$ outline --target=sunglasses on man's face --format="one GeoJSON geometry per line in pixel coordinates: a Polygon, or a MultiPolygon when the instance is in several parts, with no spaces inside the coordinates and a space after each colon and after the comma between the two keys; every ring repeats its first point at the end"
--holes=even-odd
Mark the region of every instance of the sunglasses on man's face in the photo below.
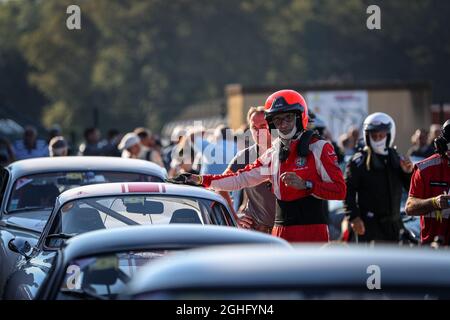
{"type": "Polygon", "coordinates": [[[275,125],[276,126],[280,126],[283,122],[290,123],[294,121],[295,119],[295,114],[291,113],[289,113],[285,115],[275,116],[273,118],[273,122],[275,125]]]}

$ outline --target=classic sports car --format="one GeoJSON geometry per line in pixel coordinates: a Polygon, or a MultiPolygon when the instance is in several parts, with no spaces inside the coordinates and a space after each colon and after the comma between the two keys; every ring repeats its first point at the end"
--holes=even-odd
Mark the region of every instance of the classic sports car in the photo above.
{"type": "Polygon", "coordinates": [[[385,247],[329,246],[324,247],[310,246],[295,246],[293,250],[283,250],[275,248],[261,248],[249,246],[228,248],[200,249],[181,255],[174,254],[171,258],[165,257],[143,268],[137,273],[124,291],[128,299],[207,300],[251,300],[262,299],[266,300],[343,299],[450,299],[450,256],[448,252],[427,248],[385,247]]]}
{"type": "Polygon", "coordinates": [[[160,182],[165,180],[167,176],[166,171],[157,165],[147,161],[109,157],[58,157],[56,158],[40,158],[18,161],[5,168],[0,168],[0,294],[4,284],[5,276],[11,272],[12,261],[18,260],[18,255],[8,249],[8,243],[15,237],[19,236],[27,239],[30,245],[34,246],[46,224],[55,203],[55,198],[62,192],[71,188],[85,185],[112,182],[160,182]]]}
{"type": "Polygon", "coordinates": [[[232,227],[227,227],[178,224],[172,225],[157,225],[120,228],[90,232],[69,239],[62,248],[45,249],[23,263],[19,269],[10,277],[5,289],[5,299],[116,299],[134,274],[139,271],[140,267],[172,252],[179,252],[187,249],[208,246],[243,244],[262,244],[267,248],[273,247],[290,248],[289,244],[282,239],[258,232],[243,230],[232,227]]]}
{"type": "Polygon", "coordinates": [[[236,221],[228,208],[225,200],[220,195],[202,188],[161,183],[140,182],[138,183],[111,183],[85,186],[71,189],[62,193],[57,199],[52,212],[38,242],[30,242],[30,238],[19,233],[8,241],[5,250],[16,255],[10,260],[1,262],[9,265],[8,272],[0,275],[0,277],[6,277],[32,256],[61,247],[67,239],[79,234],[91,231],[128,226],[159,224],[188,223],[201,224],[210,224],[228,226],[236,226],[236,221]],[[21,254],[21,258],[17,259],[17,254],[21,254]]]}

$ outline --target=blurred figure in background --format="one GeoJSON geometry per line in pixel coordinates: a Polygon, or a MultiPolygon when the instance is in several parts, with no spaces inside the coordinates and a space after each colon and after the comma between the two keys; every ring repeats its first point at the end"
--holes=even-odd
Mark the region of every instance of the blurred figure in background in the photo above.
{"type": "Polygon", "coordinates": [[[326,123],[319,117],[316,114],[310,113],[310,123],[309,127],[311,130],[315,130],[315,132],[329,142],[333,147],[338,158],[338,163],[341,164],[344,162],[344,155],[341,149],[338,145],[332,138],[331,132],[327,129],[326,123]]]}
{"type": "Polygon", "coordinates": [[[351,146],[351,141],[346,132],[343,134],[339,136],[339,141],[338,143],[340,148],[344,154],[344,161],[347,162],[351,158],[354,153],[354,151],[352,147],[351,146]]]}
{"type": "Polygon", "coordinates": [[[139,136],[133,132],[130,132],[125,135],[120,142],[118,146],[118,149],[122,151],[122,153],[121,157],[124,158],[128,158],[139,159],[139,156],[141,152],[142,147],[141,145],[139,136]]]}
{"type": "Polygon", "coordinates": [[[0,167],[5,167],[11,163],[15,161],[15,157],[14,153],[13,148],[9,141],[5,138],[0,137],[0,167]]]}
{"type": "Polygon", "coordinates": [[[162,154],[163,144],[161,138],[159,134],[153,134],[152,137],[153,137],[154,145],[154,150],[158,152],[160,155],[162,160],[162,154]]]}
{"type": "Polygon", "coordinates": [[[162,156],[163,162],[165,167],[168,172],[170,171],[170,166],[172,159],[172,154],[174,151],[176,147],[180,142],[184,134],[184,129],[180,126],[178,126],[173,129],[170,139],[169,145],[162,149],[162,156]]]}
{"type": "Polygon", "coordinates": [[[62,130],[59,124],[53,124],[48,131],[48,136],[47,143],[49,144],[51,139],[57,136],[62,136],[62,130]]]}
{"type": "Polygon", "coordinates": [[[430,156],[434,153],[434,148],[432,148],[428,142],[428,133],[425,129],[421,128],[423,129],[417,129],[411,139],[413,146],[408,150],[407,155],[411,157],[426,158],[430,156]]]}
{"type": "Polygon", "coordinates": [[[357,126],[351,126],[349,129],[347,134],[350,140],[349,143],[350,144],[349,147],[352,148],[353,152],[353,154],[361,147],[360,142],[360,132],[357,126]]]}
{"type": "Polygon", "coordinates": [[[215,139],[214,134],[211,134],[211,130],[207,130],[202,126],[194,125],[190,130],[191,134],[189,135],[191,144],[194,152],[194,160],[192,164],[192,170],[196,172],[200,172],[203,165],[204,165],[203,160],[203,155],[205,150],[210,144],[215,139]]]}
{"type": "MultiPolygon", "coordinates": [[[[237,220],[240,227],[260,231],[266,233],[271,233],[275,221],[276,199],[272,191],[272,186],[270,182],[266,181],[256,186],[243,189],[244,199],[241,212],[242,216],[238,217],[237,220]]],[[[268,124],[264,117],[264,107],[251,107],[248,112],[247,119],[254,144],[238,152],[231,161],[228,167],[222,174],[234,173],[250,164],[254,162],[271,147],[271,139],[268,124]]],[[[227,200],[233,209],[228,192],[224,191],[218,192],[227,200]]]]}
{"type": "Polygon", "coordinates": [[[14,152],[16,157],[16,160],[20,160],[39,157],[48,157],[48,147],[47,143],[43,140],[37,138],[37,132],[34,126],[27,126],[24,132],[23,139],[16,141],[13,147],[14,152]]]}
{"type": "MultiPolygon", "coordinates": [[[[237,146],[237,150],[240,151],[244,150],[244,149],[248,148],[255,143],[255,142],[252,137],[249,125],[248,123],[241,125],[234,133],[234,139],[235,143],[237,146]]],[[[247,120],[248,122],[248,118],[247,116],[247,120]]],[[[256,107],[251,107],[254,108],[256,107]]]]}
{"type": "Polygon", "coordinates": [[[213,141],[209,143],[203,151],[202,155],[202,159],[200,172],[203,176],[203,174],[221,174],[227,169],[228,165],[237,153],[237,147],[231,129],[221,124],[214,132],[213,141]]]}
{"type": "Polygon", "coordinates": [[[84,140],[85,140],[79,147],[79,151],[78,155],[83,156],[97,156],[102,155],[102,147],[100,143],[100,133],[98,129],[93,127],[91,128],[87,128],[84,132],[84,140]]]}
{"type": "Polygon", "coordinates": [[[197,133],[195,131],[191,131],[184,136],[180,138],[179,143],[175,147],[172,152],[169,175],[171,177],[181,173],[193,173],[197,174],[200,172],[192,167],[196,156],[196,152],[193,146],[194,137],[197,133]]]}
{"type": "Polygon", "coordinates": [[[157,164],[162,167],[164,166],[160,152],[157,150],[155,140],[151,133],[148,129],[141,127],[134,129],[134,133],[140,138],[140,142],[142,146],[138,158],[145,160],[150,161],[157,164]]]}
{"type": "Polygon", "coordinates": [[[431,124],[430,127],[428,138],[428,140],[429,148],[434,151],[435,149],[434,143],[435,139],[439,137],[441,133],[441,128],[443,127],[439,124],[431,124]]]}
{"type": "Polygon", "coordinates": [[[55,136],[50,140],[49,145],[49,155],[50,157],[54,157],[67,156],[68,154],[68,145],[66,141],[63,136],[55,136]]]}
{"type": "Polygon", "coordinates": [[[347,133],[342,134],[339,138],[338,146],[340,147],[341,151],[344,155],[344,162],[348,162],[351,158],[359,149],[364,147],[364,144],[361,138],[359,138],[359,129],[355,126],[351,126],[347,133]]]}
{"type": "Polygon", "coordinates": [[[114,129],[109,129],[107,133],[107,137],[106,141],[103,142],[102,153],[105,156],[117,157],[121,157],[121,153],[118,148],[118,144],[120,143],[122,136],[119,131],[120,130],[114,129]]]}
{"type": "Polygon", "coordinates": [[[185,134],[180,138],[179,142],[173,150],[171,156],[172,160],[170,166],[169,176],[172,177],[180,173],[191,173],[198,174],[202,168],[203,162],[203,151],[211,144],[207,140],[207,130],[201,125],[195,124],[195,125],[179,131],[178,135],[185,134]]]}

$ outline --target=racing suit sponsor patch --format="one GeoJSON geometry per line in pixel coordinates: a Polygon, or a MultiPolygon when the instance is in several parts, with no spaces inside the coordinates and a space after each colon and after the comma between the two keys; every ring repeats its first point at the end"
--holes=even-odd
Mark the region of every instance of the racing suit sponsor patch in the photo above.
{"type": "Polygon", "coordinates": [[[444,181],[430,181],[430,186],[435,187],[448,187],[448,183],[444,181]]]}

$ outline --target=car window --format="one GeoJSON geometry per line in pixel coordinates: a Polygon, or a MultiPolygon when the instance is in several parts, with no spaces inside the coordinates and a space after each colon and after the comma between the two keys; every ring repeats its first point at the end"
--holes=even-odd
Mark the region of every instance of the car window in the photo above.
{"type": "MultiPolygon", "coordinates": [[[[48,234],[53,235],[47,238],[46,245],[49,247],[57,247],[61,245],[63,238],[91,231],[106,229],[110,229],[127,226],[142,225],[184,223],[193,224],[203,224],[209,221],[204,221],[200,207],[206,200],[204,199],[174,196],[143,196],[129,195],[131,196],[97,197],[80,199],[69,202],[62,206],[52,223],[48,234]],[[65,234],[58,238],[57,234],[65,234]]],[[[211,208],[211,200],[207,207],[211,208]]]]}
{"type": "Polygon", "coordinates": [[[219,203],[218,202],[214,202],[210,211],[211,219],[216,225],[231,226],[233,225],[230,214],[229,214],[227,209],[219,203]]]}
{"type": "Polygon", "coordinates": [[[56,197],[61,193],[69,189],[85,185],[112,182],[162,182],[159,177],[152,176],[135,173],[117,172],[89,171],[84,171],[80,172],[63,172],[47,173],[25,176],[20,178],[15,181],[9,198],[7,212],[12,213],[25,210],[42,209],[52,209],[54,205],[56,197]]]}
{"type": "Polygon", "coordinates": [[[78,299],[84,298],[114,299],[124,290],[125,286],[134,275],[138,272],[141,267],[154,260],[166,255],[176,250],[147,250],[145,251],[135,251],[105,255],[89,257],[72,261],[65,270],[65,275],[62,283],[60,284],[57,299],[78,299]]]}
{"type": "Polygon", "coordinates": [[[219,225],[232,226],[236,226],[236,224],[232,217],[232,213],[225,206],[219,202],[215,201],[208,201],[205,206],[206,210],[206,219],[212,224],[219,225]]]}
{"type": "Polygon", "coordinates": [[[129,226],[160,224],[174,224],[178,223],[189,224],[209,224],[228,225],[229,221],[233,222],[230,217],[224,218],[231,215],[222,204],[210,200],[185,196],[173,196],[122,195],[114,196],[83,198],[65,203],[56,214],[44,238],[46,247],[51,248],[60,247],[66,239],[76,235],[91,231],[129,226]],[[205,219],[204,210],[211,219],[205,219]]]}
{"type": "Polygon", "coordinates": [[[223,218],[224,217],[227,226],[234,226],[235,224],[232,218],[231,214],[229,214],[228,210],[223,206],[219,204],[217,204],[217,206],[222,213],[223,218]]]}
{"type": "Polygon", "coordinates": [[[8,180],[9,176],[9,172],[5,169],[4,168],[0,168],[0,205],[2,203],[8,180]]]}

